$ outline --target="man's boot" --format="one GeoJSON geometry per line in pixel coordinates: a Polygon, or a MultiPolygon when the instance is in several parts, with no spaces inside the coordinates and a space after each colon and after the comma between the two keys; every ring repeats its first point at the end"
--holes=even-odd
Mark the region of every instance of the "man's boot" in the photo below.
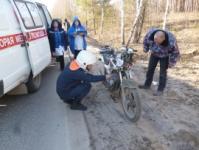
{"type": "Polygon", "coordinates": [[[74,101],[73,103],[72,103],[70,108],[73,110],[75,110],[86,111],[87,109],[87,107],[80,103],[82,102],[75,100],[74,101]]]}

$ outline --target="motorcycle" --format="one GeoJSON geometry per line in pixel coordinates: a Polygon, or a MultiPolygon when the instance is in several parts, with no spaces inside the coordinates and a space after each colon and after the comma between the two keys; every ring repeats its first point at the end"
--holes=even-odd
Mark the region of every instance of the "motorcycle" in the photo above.
{"type": "Polygon", "coordinates": [[[119,93],[118,96],[121,101],[122,105],[122,107],[126,116],[130,121],[135,122],[139,120],[141,113],[141,104],[137,85],[135,81],[134,82],[132,73],[133,61],[133,57],[136,51],[136,50],[130,48],[126,48],[124,47],[116,51],[116,49],[110,47],[110,46],[106,46],[100,50],[100,59],[104,64],[105,70],[105,74],[109,74],[111,76],[110,80],[106,81],[105,85],[109,90],[112,94],[111,94],[113,99],[115,99],[114,97],[115,93],[119,93]]]}

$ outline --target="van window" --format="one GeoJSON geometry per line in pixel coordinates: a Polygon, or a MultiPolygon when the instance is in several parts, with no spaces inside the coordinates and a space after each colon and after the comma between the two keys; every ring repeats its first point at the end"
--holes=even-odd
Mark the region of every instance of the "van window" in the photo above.
{"type": "Polygon", "coordinates": [[[24,2],[16,1],[16,4],[19,11],[21,15],[23,21],[26,28],[34,28],[34,23],[27,7],[25,3],[24,2]]]}
{"type": "Polygon", "coordinates": [[[52,19],[50,14],[47,8],[45,7],[43,7],[44,12],[47,20],[48,24],[51,25],[52,19]]]}
{"type": "Polygon", "coordinates": [[[37,4],[38,7],[42,18],[45,26],[46,28],[46,30],[49,26],[44,12],[42,6],[38,5],[37,4]]]}
{"type": "Polygon", "coordinates": [[[36,4],[31,3],[27,3],[27,5],[30,11],[33,18],[34,22],[36,26],[43,26],[43,23],[40,15],[36,6],[34,5],[36,4]]]}

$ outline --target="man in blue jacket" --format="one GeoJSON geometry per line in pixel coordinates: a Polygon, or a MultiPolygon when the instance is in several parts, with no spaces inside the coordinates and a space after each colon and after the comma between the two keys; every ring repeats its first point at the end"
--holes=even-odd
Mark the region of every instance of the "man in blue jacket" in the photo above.
{"type": "Polygon", "coordinates": [[[86,38],[87,34],[87,31],[85,27],[83,26],[78,18],[79,17],[74,17],[72,26],[69,28],[68,33],[70,44],[70,48],[72,52],[73,53],[75,58],[77,57],[78,53],[82,50],[86,50],[87,46],[86,38]]]}
{"type": "Polygon", "coordinates": [[[108,77],[101,75],[95,76],[88,73],[86,72],[91,69],[92,65],[96,62],[96,58],[94,54],[93,54],[88,51],[81,51],[75,60],[72,61],[69,66],[65,68],[63,72],[59,75],[57,82],[57,87],[56,89],[59,96],[64,102],[70,105],[71,105],[71,109],[76,110],[83,110],[83,111],[87,110],[87,107],[80,103],[83,99],[89,92],[91,88],[91,82],[94,82],[105,81],[108,77]]]}
{"type": "Polygon", "coordinates": [[[164,91],[166,85],[167,75],[167,69],[170,68],[174,67],[180,55],[178,47],[177,42],[173,34],[170,32],[159,29],[153,28],[147,33],[144,39],[144,52],[151,52],[148,69],[146,77],[146,80],[144,84],[139,86],[142,89],[149,89],[152,83],[153,79],[154,72],[159,61],[160,63],[160,70],[159,85],[157,90],[158,91],[154,93],[154,96],[159,96],[163,95],[163,91],[164,91]]]}

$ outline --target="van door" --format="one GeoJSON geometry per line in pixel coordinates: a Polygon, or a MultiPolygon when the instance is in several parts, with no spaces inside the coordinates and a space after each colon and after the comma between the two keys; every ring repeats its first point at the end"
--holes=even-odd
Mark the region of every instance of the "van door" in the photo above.
{"type": "Polygon", "coordinates": [[[51,60],[51,56],[48,38],[47,34],[37,7],[35,3],[27,1],[19,0],[14,0],[12,2],[20,22],[21,28],[25,37],[25,42],[26,42],[24,46],[27,48],[29,59],[31,66],[33,77],[35,77],[50,64],[51,60]]]}
{"type": "Polygon", "coordinates": [[[0,96],[6,93],[17,86],[21,83],[28,79],[31,69],[27,55],[27,52],[25,47],[23,47],[24,43],[24,41],[23,34],[21,30],[20,25],[15,14],[13,10],[13,8],[9,0],[0,0],[0,19],[1,17],[0,26],[0,96]]]}

